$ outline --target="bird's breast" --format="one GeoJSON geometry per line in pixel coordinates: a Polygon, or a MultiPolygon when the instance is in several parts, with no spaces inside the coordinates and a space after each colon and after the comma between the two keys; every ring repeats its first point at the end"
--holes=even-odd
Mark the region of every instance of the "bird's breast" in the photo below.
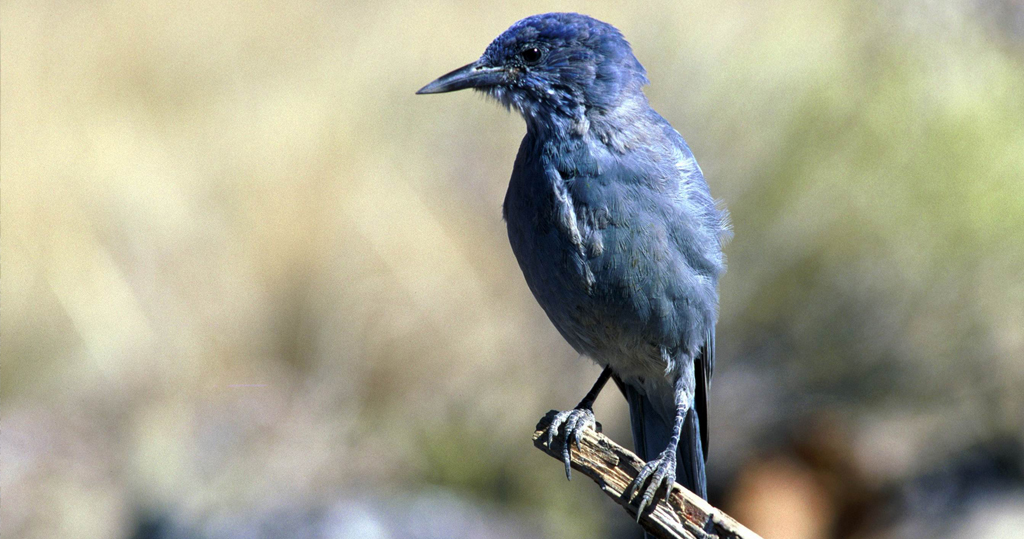
{"type": "Polygon", "coordinates": [[[595,277],[589,265],[589,260],[593,254],[603,249],[601,231],[594,218],[588,218],[589,210],[576,205],[565,181],[542,170],[514,172],[506,197],[504,208],[510,243],[528,283],[542,305],[578,302],[593,291],[595,277]]]}
{"type": "Polygon", "coordinates": [[[622,373],[627,367],[652,374],[665,371],[664,355],[657,345],[658,339],[647,334],[643,327],[651,311],[648,300],[637,301],[649,292],[649,283],[642,282],[644,272],[630,266],[626,256],[638,243],[624,240],[616,233],[614,208],[601,205],[587,205],[574,198],[569,183],[559,175],[536,171],[541,177],[528,177],[519,169],[510,183],[505,202],[505,215],[510,243],[530,289],[557,329],[576,350],[605,365],[618,361],[629,365],[612,366],[622,373]]]}

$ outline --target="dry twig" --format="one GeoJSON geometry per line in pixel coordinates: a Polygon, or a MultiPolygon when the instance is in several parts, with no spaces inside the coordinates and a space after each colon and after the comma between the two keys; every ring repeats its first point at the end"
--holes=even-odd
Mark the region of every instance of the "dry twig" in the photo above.
{"type": "MultiPolygon", "coordinates": [[[[723,512],[713,507],[698,496],[680,486],[672,495],[668,503],[659,495],[655,506],[646,510],[638,521],[648,533],[663,539],[762,539],[757,535],[723,512]]],[[[583,434],[580,448],[571,447],[571,467],[593,479],[606,494],[622,506],[631,516],[636,517],[636,506],[629,504],[623,494],[644,463],[641,459],[599,432],[588,429],[583,434]]],[[[533,437],[535,446],[558,460],[562,461],[562,436],[556,436],[550,448],[547,443],[547,429],[556,411],[551,411],[539,422],[533,437]]]]}

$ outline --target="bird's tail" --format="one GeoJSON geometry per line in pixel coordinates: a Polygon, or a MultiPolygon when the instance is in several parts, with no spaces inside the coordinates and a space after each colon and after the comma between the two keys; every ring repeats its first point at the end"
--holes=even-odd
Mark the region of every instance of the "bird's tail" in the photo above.
{"type": "MultiPolygon", "coordinates": [[[[631,425],[635,450],[644,461],[648,461],[659,456],[668,446],[672,434],[674,417],[664,418],[649,398],[639,390],[629,385],[619,384],[629,404],[631,425]]],[[[676,480],[687,489],[706,499],[707,493],[705,465],[698,420],[695,408],[691,406],[686,416],[677,450],[677,459],[676,480]]]]}

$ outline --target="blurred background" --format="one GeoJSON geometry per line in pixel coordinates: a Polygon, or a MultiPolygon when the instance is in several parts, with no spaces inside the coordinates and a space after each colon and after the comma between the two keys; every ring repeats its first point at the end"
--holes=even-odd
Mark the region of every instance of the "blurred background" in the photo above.
{"type": "MultiPolygon", "coordinates": [[[[521,17],[545,11],[582,11],[620,27],[649,71],[651,103],[688,139],[713,189],[732,211],[735,235],[727,250],[711,411],[710,499],[766,538],[1011,538],[1024,527],[1024,3],[1017,0],[932,1],[626,2],[208,2],[3,0],[0,4],[2,394],[0,535],[13,538],[637,538],[630,518],[584,477],[566,482],[560,464],[531,446],[534,424],[549,410],[575,406],[600,371],[562,341],[528,291],[507,243],[499,208],[524,126],[519,118],[471,93],[422,97],[413,92],[435,77],[477,58],[492,38],[521,17]]],[[[609,387],[595,405],[606,434],[631,447],[626,403],[609,387]]]]}

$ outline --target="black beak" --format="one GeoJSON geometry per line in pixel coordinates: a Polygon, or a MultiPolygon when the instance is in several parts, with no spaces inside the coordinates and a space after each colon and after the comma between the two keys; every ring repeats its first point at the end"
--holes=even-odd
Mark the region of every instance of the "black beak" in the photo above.
{"type": "Polygon", "coordinates": [[[420,89],[416,94],[431,94],[449,92],[470,88],[478,88],[492,86],[502,83],[506,77],[506,72],[503,68],[484,66],[478,62],[474,62],[444,75],[420,89]]]}

